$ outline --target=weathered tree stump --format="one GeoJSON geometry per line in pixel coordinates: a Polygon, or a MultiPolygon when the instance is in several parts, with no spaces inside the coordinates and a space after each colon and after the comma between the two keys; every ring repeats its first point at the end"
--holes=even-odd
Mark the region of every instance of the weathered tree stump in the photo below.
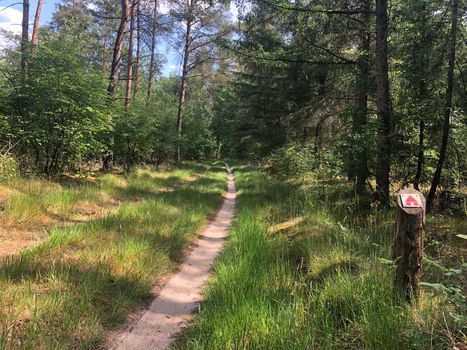
{"type": "Polygon", "coordinates": [[[393,258],[396,264],[396,273],[394,283],[394,288],[396,295],[402,295],[409,302],[419,297],[419,289],[418,284],[420,280],[422,271],[423,245],[425,226],[425,211],[426,201],[423,195],[418,191],[414,189],[404,189],[399,192],[397,199],[396,220],[395,238],[393,246],[393,258]]]}

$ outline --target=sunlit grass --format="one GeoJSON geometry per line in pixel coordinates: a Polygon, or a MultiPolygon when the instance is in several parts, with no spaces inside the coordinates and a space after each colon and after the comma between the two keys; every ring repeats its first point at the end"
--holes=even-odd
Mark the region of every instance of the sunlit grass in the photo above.
{"type": "MultiPolygon", "coordinates": [[[[160,186],[158,176],[153,173],[149,176],[155,184],[150,187],[146,176],[148,169],[124,180],[137,190],[131,190],[130,198],[137,193],[139,200],[125,203],[107,216],[78,225],[53,228],[49,237],[39,245],[18,255],[7,257],[0,264],[0,349],[94,349],[104,347],[106,331],[122,323],[127,313],[150,300],[152,286],[176,267],[191,240],[205,223],[208,214],[214,210],[221,201],[220,195],[225,189],[225,171],[221,169],[210,169],[197,182],[181,185],[174,191],[154,193],[152,188],[160,186]],[[142,185],[138,184],[138,178],[142,179],[142,185]]],[[[178,180],[200,170],[187,168],[162,177],[164,187],[167,179],[178,180]]]]}
{"type": "Polygon", "coordinates": [[[426,290],[418,304],[408,305],[393,294],[393,273],[391,259],[394,218],[393,211],[370,206],[364,199],[353,200],[344,183],[325,184],[319,183],[303,185],[291,182],[285,183],[255,171],[245,169],[236,173],[238,196],[237,218],[227,245],[216,265],[214,277],[206,290],[206,300],[191,326],[179,337],[174,347],[178,349],[291,349],[356,349],[392,350],[411,349],[447,349],[453,343],[449,337],[456,334],[453,322],[448,317],[445,325],[443,314],[447,317],[450,309],[444,297],[436,297],[426,290]]]}
{"type": "Polygon", "coordinates": [[[36,230],[42,226],[48,227],[60,223],[83,221],[105,215],[111,210],[123,202],[140,200],[143,196],[147,196],[163,190],[180,183],[203,171],[203,166],[193,164],[180,168],[164,168],[157,171],[148,167],[144,169],[139,168],[126,175],[106,174],[101,176],[78,179],[70,178],[54,181],[35,179],[26,179],[18,178],[7,180],[0,184],[0,205],[3,209],[0,213],[0,222],[4,226],[14,227],[27,230],[36,230]]]}

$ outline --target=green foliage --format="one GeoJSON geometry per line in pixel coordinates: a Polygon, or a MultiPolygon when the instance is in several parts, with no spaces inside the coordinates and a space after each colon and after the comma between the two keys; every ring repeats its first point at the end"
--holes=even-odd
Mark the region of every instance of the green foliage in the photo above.
{"type": "MultiPolygon", "coordinates": [[[[461,284],[463,282],[455,283],[452,277],[456,277],[458,281],[462,281],[465,275],[465,269],[467,265],[465,262],[460,269],[449,268],[449,269],[437,264],[437,267],[444,271],[444,276],[451,279],[451,282],[443,283],[437,283],[421,282],[420,285],[432,290],[437,294],[447,297],[447,301],[454,309],[448,313],[456,323],[458,327],[466,331],[467,326],[467,298],[463,292],[461,284]]],[[[433,262],[428,260],[429,263],[433,264],[433,262]]]]}
{"type": "MultiPolygon", "coordinates": [[[[148,107],[140,97],[133,101],[131,107],[127,112],[117,106],[114,119],[115,129],[113,151],[115,158],[128,168],[140,162],[169,162],[174,159],[177,141],[177,132],[176,123],[178,96],[178,80],[174,77],[160,78],[154,92],[157,97],[148,107]]],[[[209,98],[205,89],[200,82],[193,82],[188,91],[188,98],[184,108],[184,127],[182,135],[182,145],[181,150],[184,159],[196,160],[212,157],[214,149],[214,139],[210,128],[212,117],[209,98]]]]}
{"type": "MultiPolygon", "coordinates": [[[[75,41],[62,36],[53,36],[30,57],[28,75],[23,79],[20,69],[12,68],[13,80],[23,83],[11,91],[8,99],[9,107],[9,127],[13,132],[14,141],[25,143],[34,156],[36,168],[48,175],[54,175],[68,168],[72,169],[82,161],[90,160],[106,148],[99,136],[102,133],[109,130],[109,117],[105,84],[105,80],[99,71],[85,64],[75,41]]],[[[14,60],[11,64],[18,63],[14,60]]]]}
{"type": "Polygon", "coordinates": [[[185,117],[184,120],[185,129],[182,135],[182,153],[185,159],[201,159],[212,158],[214,154],[214,150],[215,146],[214,137],[211,130],[212,117],[212,107],[208,92],[203,86],[202,81],[192,82],[189,92],[188,100],[184,112],[185,117]]]}
{"type": "Polygon", "coordinates": [[[265,159],[263,166],[269,173],[286,176],[300,177],[309,172],[316,163],[316,156],[313,149],[310,145],[303,144],[291,143],[278,149],[271,153],[272,154],[265,159]]]}
{"type": "Polygon", "coordinates": [[[16,159],[11,156],[12,155],[6,154],[0,154],[0,180],[6,180],[14,178],[18,176],[18,165],[16,159]]]}

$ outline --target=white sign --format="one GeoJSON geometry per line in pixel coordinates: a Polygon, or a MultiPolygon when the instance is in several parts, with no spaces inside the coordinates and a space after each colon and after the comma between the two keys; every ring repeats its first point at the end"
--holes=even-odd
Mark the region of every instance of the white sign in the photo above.
{"type": "Polygon", "coordinates": [[[402,205],[405,208],[422,208],[423,204],[421,198],[419,194],[400,194],[402,205]]]}

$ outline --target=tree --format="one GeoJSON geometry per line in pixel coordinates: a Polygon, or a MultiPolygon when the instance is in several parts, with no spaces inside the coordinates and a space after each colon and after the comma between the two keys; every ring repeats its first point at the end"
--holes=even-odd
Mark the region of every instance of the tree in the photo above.
{"type": "Polygon", "coordinates": [[[36,10],[34,22],[31,43],[33,47],[35,46],[37,42],[37,38],[38,34],[39,24],[41,13],[43,2],[43,0],[38,0],[38,2],[36,10]]]}
{"type": "Polygon", "coordinates": [[[122,54],[123,46],[123,42],[130,15],[130,8],[128,0],[121,0],[121,12],[120,23],[118,28],[115,42],[113,52],[110,74],[108,89],[109,96],[113,99],[115,98],[116,85],[118,81],[122,54]]]}
{"type": "Polygon", "coordinates": [[[219,38],[228,34],[230,30],[222,27],[223,22],[219,22],[219,17],[223,12],[223,4],[217,3],[208,3],[202,0],[189,0],[185,1],[175,2],[175,10],[171,12],[173,16],[178,19],[181,25],[178,31],[182,34],[183,40],[182,62],[177,115],[177,131],[178,135],[177,154],[177,162],[181,162],[181,148],[183,124],[183,116],[188,81],[191,71],[197,66],[213,58],[209,55],[198,55],[201,51],[206,52],[206,46],[212,44],[219,38]]]}
{"type": "MultiPolygon", "coordinates": [[[[105,81],[99,71],[88,67],[80,49],[81,45],[72,38],[61,36],[53,36],[29,59],[28,84],[22,87],[21,104],[18,104],[17,87],[13,85],[8,98],[8,114],[11,115],[9,123],[14,133],[15,141],[21,141],[34,157],[34,163],[38,171],[52,177],[67,169],[76,169],[81,161],[89,161],[104,148],[99,136],[100,133],[109,129],[105,81]]],[[[21,70],[7,69],[9,81],[15,84],[22,81],[17,76],[22,74],[21,70]]]]}
{"type": "Polygon", "coordinates": [[[376,0],[376,56],[377,88],[376,99],[378,118],[379,122],[378,129],[378,161],[376,178],[377,182],[376,194],[381,203],[387,205],[389,201],[390,178],[389,180],[391,157],[391,136],[393,125],[393,120],[390,99],[389,89],[388,66],[387,41],[388,29],[387,0],[376,0]]]}
{"type": "Polygon", "coordinates": [[[154,0],[153,10],[151,14],[150,33],[151,33],[150,42],[150,56],[149,71],[147,91],[146,105],[148,106],[151,100],[152,88],[154,77],[156,69],[156,41],[157,25],[158,27],[157,20],[157,12],[158,0],[154,0]]]}
{"type": "Polygon", "coordinates": [[[137,94],[139,89],[139,71],[141,59],[141,30],[142,32],[141,23],[141,0],[137,1],[136,18],[137,43],[135,67],[134,78],[134,86],[133,97],[136,97],[137,94]]]}
{"type": "Polygon", "coordinates": [[[452,14],[451,27],[449,39],[449,48],[448,67],[446,91],[445,96],[444,117],[442,139],[437,166],[431,185],[429,193],[427,197],[427,210],[431,210],[436,192],[436,190],[439,184],[446,156],[446,152],[448,143],[450,128],[450,119],[452,106],[452,102],[454,79],[454,70],[456,55],[456,41],[458,14],[459,3],[458,0],[452,0],[452,14]]]}
{"type": "Polygon", "coordinates": [[[157,12],[158,0],[154,0],[153,10],[151,14],[151,21],[150,30],[151,34],[150,43],[150,56],[149,71],[147,91],[146,105],[149,105],[151,99],[152,89],[153,82],[156,69],[156,44],[157,22],[157,12]]]}
{"type": "Polygon", "coordinates": [[[360,195],[364,193],[368,175],[367,150],[363,132],[367,122],[368,108],[369,83],[370,75],[370,46],[371,42],[370,25],[371,13],[370,0],[363,0],[363,7],[364,11],[361,17],[361,23],[358,34],[360,39],[359,56],[357,61],[356,104],[356,110],[353,115],[352,132],[353,136],[357,139],[356,151],[353,155],[352,164],[353,170],[352,175],[356,175],[355,192],[360,195]]]}
{"type": "Polygon", "coordinates": [[[131,6],[130,27],[128,51],[127,76],[126,84],[125,105],[125,109],[127,112],[131,102],[132,91],[133,71],[133,58],[134,42],[136,22],[137,6],[140,0],[133,0],[131,6]]]}
{"type": "Polygon", "coordinates": [[[21,66],[25,75],[27,74],[28,70],[28,60],[29,38],[29,11],[30,5],[29,0],[23,0],[22,26],[21,52],[21,66]]]}
{"type": "Polygon", "coordinates": [[[192,41],[191,34],[192,27],[193,23],[193,13],[196,0],[188,0],[189,2],[188,6],[186,10],[185,19],[185,36],[183,52],[182,75],[181,74],[179,97],[177,115],[177,132],[178,136],[177,149],[177,162],[180,163],[181,159],[181,149],[183,117],[183,110],[185,101],[187,80],[188,78],[188,64],[190,56],[190,46],[192,41]]]}

